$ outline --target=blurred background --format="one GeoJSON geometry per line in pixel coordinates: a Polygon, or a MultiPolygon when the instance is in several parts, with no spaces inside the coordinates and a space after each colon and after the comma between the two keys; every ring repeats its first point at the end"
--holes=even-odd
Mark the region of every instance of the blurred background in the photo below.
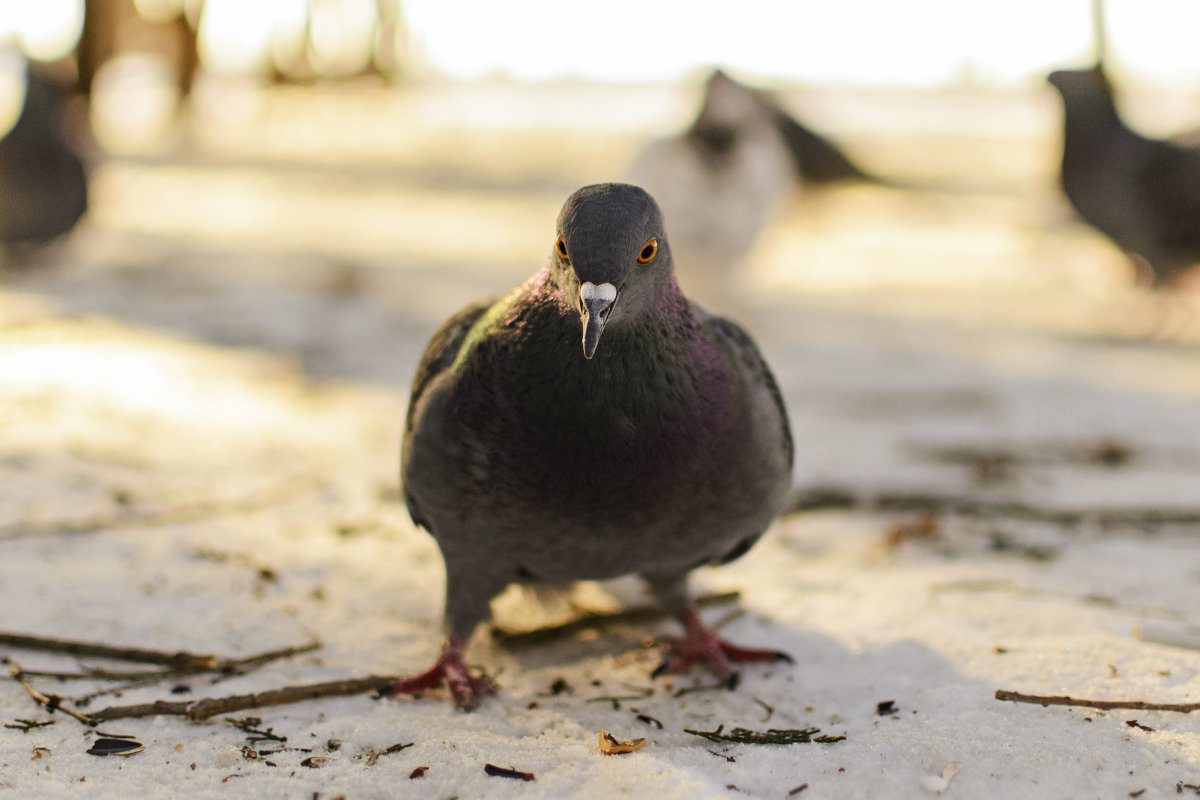
{"type": "Polygon", "coordinates": [[[767,307],[787,314],[807,309],[1179,344],[1200,340],[1190,294],[1177,286],[1149,291],[1137,283],[1137,265],[1105,236],[1079,220],[1059,186],[1064,104],[1045,79],[1051,69],[1104,64],[1126,123],[1149,137],[1185,136],[1200,125],[1200,60],[1194,45],[1200,6],[1189,0],[1012,0],[1002,3],[744,0],[732,6],[617,0],[596,7],[526,0],[498,4],[406,0],[0,0],[0,217],[41,209],[35,221],[8,218],[2,279],[11,288],[45,294],[75,310],[101,313],[221,345],[262,348],[295,358],[311,376],[405,383],[432,328],[464,301],[511,287],[538,268],[550,249],[556,212],[567,194],[590,181],[629,180],[647,185],[664,204],[683,289],[738,318],[767,307]],[[48,87],[40,114],[29,110],[35,84],[48,87]],[[86,176],[86,214],[81,180],[71,164],[76,155],[86,176]],[[36,180],[12,177],[37,162],[36,180]]]}

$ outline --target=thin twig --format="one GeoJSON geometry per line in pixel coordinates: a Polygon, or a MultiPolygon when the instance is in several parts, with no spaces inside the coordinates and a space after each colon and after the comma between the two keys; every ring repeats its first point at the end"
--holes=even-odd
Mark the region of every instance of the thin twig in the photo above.
{"type": "Polygon", "coordinates": [[[514,768],[504,768],[488,763],[484,769],[486,774],[490,776],[504,777],[522,780],[527,782],[535,780],[535,776],[533,773],[521,771],[514,768]]]}
{"type": "Polygon", "coordinates": [[[916,493],[886,493],[875,497],[870,504],[875,510],[890,511],[936,511],[962,516],[987,518],[1002,517],[1068,526],[1090,523],[1103,528],[1134,526],[1200,523],[1200,509],[1166,508],[1057,509],[1023,503],[1018,501],[988,500],[966,497],[944,496],[916,493]]]}
{"type": "Polygon", "coordinates": [[[257,726],[262,724],[261,718],[255,717],[247,717],[242,719],[226,718],[226,722],[241,731],[247,734],[247,739],[250,744],[255,744],[265,741],[270,741],[285,744],[288,740],[287,736],[274,733],[273,726],[261,731],[257,726]]]}
{"type": "Polygon", "coordinates": [[[10,671],[12,675],[30,695],[34,701],[51,712],[60,711],[88,725],[96,724],[89,716],[62,706],[63,697],[56,695],[45,695],[36,689],[26,681],[18,664],[10,662],[10,671]]]}
{"type": "Polygon", "coordinates": [[[1158,703],[1136,700],[1123,700],[1111,701],[1075,698],[1067,696],[1048,696],[1024,694],[1006,690],[995,690],[995,700],[1037,704],[1044,706],[1056,705],[1093,708],[1103,710],[1124,709],[1179,712],[1184,713],[1200,710],[1200,702],[1188,703],[1158,703]]]}
{"type": "MultiPolygon", "coordinates": [[[[548,626],[522,631],[510,631],[498,628],[492,630],[493,639],[506,647],[524,647],[569,638],[585,631],[600,630],[617,624],[643,624],[667,617],[667,612],[659,606],[644,605],[630,607],[609,612],[595,612],[585,614],[561,624],[548,626]]],[[[699,596],[693,602],[700,608],[737,602],[741,592],[731,591],[699,596]]]]}
{"type": "Polygon", "coordinates": [[[653,695],[656,690],[652,687],[642,689],[634,687],[629,687],[634,689],[638,694],[620,695],[611,695],[594,697],[586,699],[584,703],[611,702],[616,709],[621,701],[634,701],[644,699],[653,695]]]}
{"type": "Polygon", "coordinates": [[[763,707],[767,714],[761,722],[768,722],[773,715],[776,709],[773,706],[758,698],[752,698],[753,702],[763,707]]]}
{"type": "Polygon", "coordinates": [[[222,659],[216,665],[215,670],[227,675],[241,675],[263,666],[273,661],[291,657],[318,649],[323,645],[318,641],[314,641],[304,645],[290,646],[237,659],[222,659]]]}
{"type": "Polygon", "coordinates": [[[372,676],[364,678],[338,680],[319,683],[295,685],[248,694],[183,701],[156,701],[151,703],[110,707],[91,713],[89,722],[99,722],[113,719],[132,718],[166,715],[183,716],[192,721],[204,720],[216,715],[238,711],[292,703],[333,696],[347,696],[385,689],[404,678],[398,676],[372,676]]]}
{"type": "Polygon", "coordinates": [[[155,676],[134,680],[127,681],[119,684],[85,694],[72,697],[69,699],[76,708],[83,708],[91,704],[92,700],[110,695],[120,696],[128,690],[149,686],[158,683],[166,676],[173,676],[179,673],[164,673],[164,676],[155,676]]]}
{"type": "Polygon", "coordinates": [[[819,487],[795,493],[786,514],[792,514],[825,509],[853,509],[889,512],[930,512],[976,518],[1005,518],[1054,524],[1068,527],[1088,523],[1104,528],[1200,524],[1200,508],[1142,508],[1058,509],[1007,500],[992,500],[970,497],[913,492],[885,492],[874,495],[857,494],[850,490],[826,487],[819,487]]]}
{"type": "Polygon", "coordinates": [[[168,669],[124,672],[95,669],[75,673],[59,672],[24,671],[26,675],[64,679],[138,680],[171,677],[213,671],[237,675],[256,669],[272,661],[315,650],[321,646],[319,642],[281,648],[240,658],[222,658],[212,654],[199,654],[182,651],[172,652],[153,649],[128,647],[7,632],[0,632],[0,645],[45,652],[54,652],[81,657],[91,657],[163,665],[168,669]]]}
{"type": "Polygon", "coordinates": [[[131,670],[109,670],[97,668],[89,668],[81,671],[57,671],[30,669],[23,670],[23,674],[29,677],[46,678],[62,681],[77,680],[123,681],[131,680],[152,679],[160,680],[165,678],[178,676],[182,673],[176,670],[166,669],[131,670]]]}
{"type": "Polygon", "coordinates": [[[143,648],[123,647],[90,642],[51,638],[16,633],[0,632],[0,645],[32,650],[143,663],[164,665],[176,670],[187,670],[204,671],[214,669],[219,662],[218,656],[210,654],[197,654],[184,651],[170,652],[143,648]]]}
{"type": "Polygon", "coordinates": [[[4,728],[19,730],[26,732],[39,728],[50,726],[55,724],[57,720],[50,720],[40,721],[34,720],[17,718],[14,723],[4,723],[4,728]]]}
{"type": "Polygon", "coordinates": [[[354,756],[354,759],[359,760],[365,759],[367,767],[374,766],[382,756],[391,754],[402,751],[413,746],[415,742],[397,743],[385,748],[370,751],[354,756]]]}
{"type": "Polygon", "coordinates": [[[672,694],[672,698],[679,698],[691,694],[705,692],[726,690],[730,688],[730,682],[727,680],[712,684],[707,684],[684,687],[677,690],[672,694]]]}

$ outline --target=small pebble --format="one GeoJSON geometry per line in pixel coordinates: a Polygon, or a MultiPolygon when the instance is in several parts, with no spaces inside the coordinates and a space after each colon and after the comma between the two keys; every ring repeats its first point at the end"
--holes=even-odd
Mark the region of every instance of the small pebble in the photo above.
{"type": "Polygon", "coordinates": [[[921,787],[932,793],[939,794],[945,790],[949,786],[949,781],[939,775],[927,775],[921,778],[921,787]]]}

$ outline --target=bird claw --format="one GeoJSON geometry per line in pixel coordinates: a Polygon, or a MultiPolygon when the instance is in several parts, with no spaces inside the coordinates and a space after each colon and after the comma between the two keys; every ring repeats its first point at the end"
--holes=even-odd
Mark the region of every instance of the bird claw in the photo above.
{"type": "Polygon", "coordinates": [[[779,650],[747,647],[731,643],[721,638],[701,620],[694,610],[689,609],[685,614],[686,633],[683,638],[664,641],[665,659],[653,672],[651,677],[656,678],[664,674],[683,672],[696,665],[703,665],[718,677],[731,690],[736,688],[740,680],[740,672],[733,666],[733,662],[752,662],[781,661],[794,664],[794,659],[787,653],[779,650]]]}
{"type": "Polygon", "coordinates": [[[421,674],[395,682],[380,694],[390,696],[399,694],[414,695],[442,686],[448,689],[458,707],[466,712],[475,709],[484,697],[495,693],[497,686],[482,670],[477,669],[473,672],[463,661],[460,647],[451,643],[446,645],[441,656],[432,668],[421,674]]]}

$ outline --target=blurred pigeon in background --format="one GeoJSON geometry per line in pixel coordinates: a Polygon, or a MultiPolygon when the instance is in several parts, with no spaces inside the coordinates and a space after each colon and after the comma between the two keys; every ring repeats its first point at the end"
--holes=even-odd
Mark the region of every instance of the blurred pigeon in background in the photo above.
{"type": "Polygon", "coordinates": [[[840,147],[828,138],[805,126],[775,102],[768,100],[773,112],[775,125],[792,157],[792,161],[796,176],[808,187],[850,181],[884,183],[881,179],[858,166],[840,147]]]}
{"type": "Polygon", "coordinates": [[[1167,285],[1200,260],[1200,150],[1142,136],[1125,125],[1117,112],[1110,84],[1100,67],[1086,70],[1059,70],[1050,74],[1048,80],[1062,95],[1065,110],[1061,186],[1080,216],[1131,256],[1138,266],[1139,277],[1156,286],[1167,285]]]}
{"type": "Polygon", "coordinates": [[[659,202],[671,231],[673,255],[681,283],[690,295],[710,304],[726,295],[740,261],[747,255],[762,228],[784,207],[795,188],[792,157],[776,125],[774,112],[758,93],[717,70],[708,79],[703,104],[691,126],[680,135],[652,142],[637,156],[629,171],[630,180],[648,190],[659,202]]]}
{"type": "Polygon", "coordinates": [[[674,255],[684,289],[704,302],[728,301],[737,267],[754,244],[761,230],[782,210],[801,184],[824,184],[844,180],[872,180],[832,142],[801,124],[766,92],[743,85],[718,69],[709,76],[701,109],[689,128],[679,135],[651,142],[636,158],[629,171],[630,181],[646,188],[659,201],[671,232],[674,255]]]}
{"type": "Polygon", "coordinates": [[[586,186],[568,198],[558,218],[556,239],[545,267],[506,297],[474,304],[447,320],[433,337],[414,378],[403,444],[402,471],[406,503],[415,522],[429,530],[441,549],[447,571],[445,618],[447,640],[440,659],[428,672],[396,683],[394,693],[414,693],[445,684],[461,707],[472,708],[494,688],[486,676],[468,673],[461,653],[473,630],[490,616],[489,601],[510,584],[564,584],[638,574],[664,608],[685,623],[685,638],[667,644],[666,672],[703,664],[732,686],[738,674],[730,662],[787,658],[782,653],[730,645],[703,623],[687,596],[687,575],[701,565],[730,561],[748,551],[781,509],[791,484],[792,442],[781,394],[754,343],[741,328],[686,301],[676,282],[663,216],[649,193],[628,183],[586,186]]]}
{"type": "Polygon", "coordinates": [[[83,162],[67,135],[65,124],[66,109],[71,99],[71,91],[40,65],[30,64],[26,72],[24,98],[19,117],[0,140],[0,248],[11,259],[21,263],[40,247],[72,229],[87,209],[87,178],[83,162]]]}

